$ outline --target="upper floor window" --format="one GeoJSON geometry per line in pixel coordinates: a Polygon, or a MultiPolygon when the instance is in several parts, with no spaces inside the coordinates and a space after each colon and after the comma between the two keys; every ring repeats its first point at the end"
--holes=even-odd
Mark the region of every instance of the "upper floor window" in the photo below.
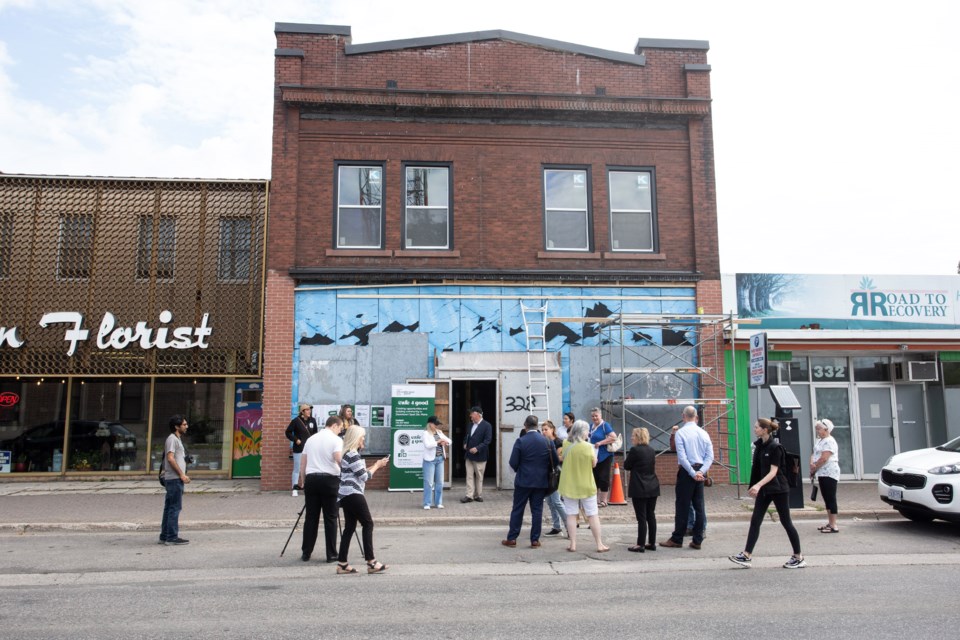
{"type": "Polygon", "coordinates": [[[450,168],[443,166],[405,166],[404,249],[449,249],[451,244],[450,195],[450,168]]]}
{"type": "Polygon", "coordinates": [[[221,218],[219,228],[220,234],[219,243],[218,280],[248,281],[250,275],[250,265],[252,241],[252,222],[250,218],[237,217],[235,218],[221,218]]]}
{"type": "Polygon", "coordinates": [[[337,206],[335,235],[337,248],[379,249],[383,247],[383,167],[378,165],[365,166],[342,165],[338,166],[337,192],[337,206]]]}
{"type": "Polygon", "coordinates": [[[175,218],[171,216],[161,217],[155,221],[153,217],[142,215],[139,219],[137,259],[137,279],[149,279],[151,275],[151,266],[152,260],[156,255],[156,279],[173,279],[174,275],[175,247],[175,218]]]}
{"type": "Polygon", "coordinates": [[[13,249],[13,225],[14,221],[12,213],[0,212],[0,278],[6,278],[10,276],[11,262],[11,256],[13,249]]]}
{"type": "Polygon", "coordinates": [[[555,169],[544,169],[545,233],[547,250],[589,251],[591,247],[589,197],[589,177],[586,169],[555,169]]]}
{"type": "Polygon", "coordinates": [[[652,252],[656,250],[656,223],[653,205],[653,176],[651,170],[639,170],[617,169],[609,171],[610,220],[611,245],[612,251],[652,252]]]}
{"type": "Polygon", "coordinates": [[[57,274],[59,279],[86,279],[90,277],[92,262],[94,227],[94,216],[87,214],[65,214],[60,216],[57,267],[57,274]]]}

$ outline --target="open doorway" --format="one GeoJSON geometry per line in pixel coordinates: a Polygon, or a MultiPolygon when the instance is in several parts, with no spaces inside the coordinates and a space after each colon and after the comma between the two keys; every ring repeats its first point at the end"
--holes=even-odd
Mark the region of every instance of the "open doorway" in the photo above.
{"type": "Polygon", "coordinates": [[[452,398],[450,408],[450,424],[453,442],[452,455],[453,467],[452,478],[457,479],[465,479],[465,464],[463,452],[464,438],[470,425],[469,412],[471,407],[478,406],[482,409],[484,419],[493,426],[493,436],[490,446],[488,461],[483,478],[496,480],[497,460],[497,380],[459,380],[453,379],[452,384],[452,398]]]}

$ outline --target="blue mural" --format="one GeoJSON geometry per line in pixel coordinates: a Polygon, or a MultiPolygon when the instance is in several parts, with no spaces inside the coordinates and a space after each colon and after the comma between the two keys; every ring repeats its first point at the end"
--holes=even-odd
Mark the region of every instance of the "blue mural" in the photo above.
{"type": "MultiPolygon", "coordinates": [[[[371,333],[412,332],[427,334],[430,347],[428,371],[433,376],[433,352],[518,352],[528,349],[520,301],[529,307],[548,305],[548,316],[558,318],[606,318],[620,313],[639,314],[692,314],[696,312],[694,288],[580,287],[425,286],[368,288],[338,288],[302,290],[296,294],[295,323],[297,336],[294,357],[294,383],[296,387],[300,345],[367,346],[371,333]]],[[[561,353],[564,407],[569,407],[569,349],[582,346],[599,346],[601,338],[600,324],[595,322],[551,322],[545,328],[546,349],[561,353]]],[[[689,344],[688,327],[678,326],[675,330],[655,329],[630,333],[629,340],[638,345],[653,344],[676,346],[689,344]]]]}

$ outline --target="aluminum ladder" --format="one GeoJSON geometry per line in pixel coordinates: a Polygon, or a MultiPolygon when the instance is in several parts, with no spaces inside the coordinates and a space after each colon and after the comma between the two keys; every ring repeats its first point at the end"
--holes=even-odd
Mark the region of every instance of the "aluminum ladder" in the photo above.
{"type": "Polygon", "coordinates": [[[545,331],[547,322],[547,301],[538,302],[533,306],[528,306],[522,299],[520,303],[527,348],[528,396],[530,414],[536,415],[541,422],[551,419],[550,410],[548,374],[547,370],[548,360],[546,345],[545,331]]]}

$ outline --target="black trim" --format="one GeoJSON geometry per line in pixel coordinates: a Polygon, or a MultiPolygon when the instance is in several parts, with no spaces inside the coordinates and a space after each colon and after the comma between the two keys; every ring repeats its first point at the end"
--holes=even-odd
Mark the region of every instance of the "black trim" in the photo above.
{"type": "Polygon", "coordinates": [[[293,48],[275,48],[275,57],[294,57],[305,58],[305,52],[303,49],[293,48]]]}
{"type": "Polygon", "coordinates": [[[354,266],[338,267],[292,267],[287,273],[293,278],[301,282],[350,284],[380,284],[413,283],[422,284],[465,281],[504,282],[554,282],[588,284],[612,284],[621,283],[638,284],[654,282],[683,283],[695,284],[703,279],[703,274],[699,272],[619,270],[608,269],[580,270],[516,270],[510,271],[487,269],[472,270],[460,268],[433,269],[385,268],[381,267],[367,268],[358,268],[354,266]]]}
{"type": "Polygon", "coordinates": [[[636,44],[635,51],[637,53],[643,49],[676,49],[699,50],[709,50],[709,42],[702,40],[669,39],[647,38],[639,38],[636,44]]]}
{"type": "Polygon", "coordinates": [[[328,25],[297,23],[277,22],[275,25],[275,33],[289,33],[308,34],[331,35],[351,36],[351,27],[344,25],[328,25]]]}

